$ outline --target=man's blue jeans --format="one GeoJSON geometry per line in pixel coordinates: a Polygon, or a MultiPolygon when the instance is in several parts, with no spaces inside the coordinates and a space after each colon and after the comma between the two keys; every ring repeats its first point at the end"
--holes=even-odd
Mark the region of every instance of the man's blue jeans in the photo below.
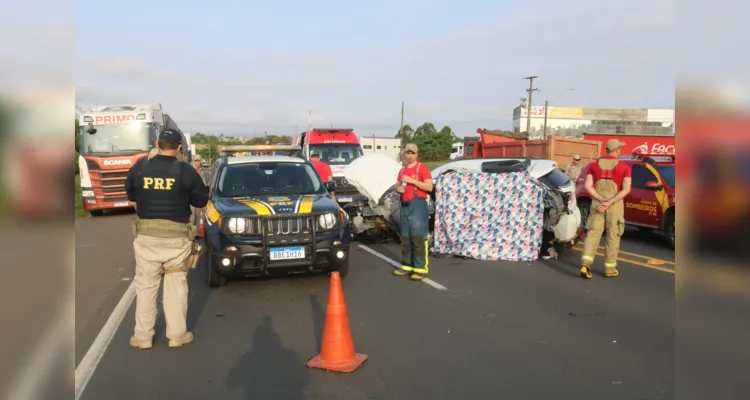
{"type": "Polygon", "coordinates": [[[400,211],[400,235],[402,255],[402,270],[416,273],[424,275],[428,273],[428,244],[427,240],[429,221],[428,200],[416,197],[407,205],[402,203],[400,211]]]}

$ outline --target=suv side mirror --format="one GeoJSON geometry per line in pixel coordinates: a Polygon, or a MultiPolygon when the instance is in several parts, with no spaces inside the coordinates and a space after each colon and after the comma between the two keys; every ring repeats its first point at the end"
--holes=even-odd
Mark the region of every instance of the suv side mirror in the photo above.
{"type": "Polygon", "coordinates": [[[333,192],[334,191],[336,186],[336,182],[333,180],[329,180],[331,181],[325,181],[324,183],[326,188],[329,192],[333,192]]]}
{"type": "Polygon", "coordinates": [[[659,184],[655,181],[649,181],[645,183],[645,187],[647,190],[651,190],[658,191],[663,189],[664,187],[661,185],[657,185],[659,184]]]}

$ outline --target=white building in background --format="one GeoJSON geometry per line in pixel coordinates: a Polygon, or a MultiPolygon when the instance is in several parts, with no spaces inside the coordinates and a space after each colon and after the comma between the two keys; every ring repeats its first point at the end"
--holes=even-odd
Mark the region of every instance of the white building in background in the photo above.
{"type": "MultiPolygon", "coordinates": [[[[674,135],[674,109],[630,109],[608,108],[556,106],[549,106],[547,110],[547,136],[582,137],[584,133],[597,133],[641,135],[674,135]]],[[[545,106],[533,106],[531,110],[530,127],[530,137],[535,139],[542,138],[544,134],[545,106]]],[[[519,106],[513,110],[513,128],[515,132],[525,132],[527,127],[527,107],[519,106]]]]}
{"type": "Polygon", "coordinates": [[[390,156],[396,160],[400,160],[400,139],[396,138],[390,138],[371,136],[360,136],[359,138],[361,146],[362,146],[363,154],[367,154],[378,153],[390,156]]]}

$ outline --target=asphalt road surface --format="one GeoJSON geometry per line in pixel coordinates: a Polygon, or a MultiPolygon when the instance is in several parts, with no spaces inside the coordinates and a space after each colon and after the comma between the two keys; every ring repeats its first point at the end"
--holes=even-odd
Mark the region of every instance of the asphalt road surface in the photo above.
{"type": "Polygon", "coordinates": [[[352,248],[351,270],[343,286],[356,351],[369,355],[369,360],[351,375],[307,369],[305,363],[319,352],[325,316],[329,278],[324,275],[236,281],[215,290],[205,284],[205,264],[190,274],[189,326],[197,341],[180,349],[167,348],[161,311],[153,350],[135,350],[127,344],[133,328],[134,306],[125,307],[120,326],[111,316],[131,283],[134,270],[129,222],[133,215],[108,215],[76,222],[76,374],[91,374],[81,399],[499,399],[674,399],[674,254],[656,233],[629,231],[623,241],[619,277],[610,280],[601,276],[602,262],[598,257],[593,280],[582,280],[578,274],[579,251],[569,250],[558,259],[525,263],[478,261],[450,257],[430,258],[430,282],[416,282],[390,275],[391,267],[383,258],[399,259],[397,244],[355,243],[352,248]],[[111,342],[99,332],[112,328],[111,342]]]}

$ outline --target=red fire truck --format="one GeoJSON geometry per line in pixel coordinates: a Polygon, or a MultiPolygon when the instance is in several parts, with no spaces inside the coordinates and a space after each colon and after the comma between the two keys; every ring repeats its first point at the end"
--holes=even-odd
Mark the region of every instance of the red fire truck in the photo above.
{"type": "Polygon", "coordinates": [[[354,129],[348,128],[333,128],[329,129],[314,129],[300,134],[294,144],[302,148],[303,159],[309,159],[310,154],[319,153],[321,160],[330,166],[336,182],[336,198],[339,203],[349,203],[359,194],[356,188],[348,184],[344,176],[344,168],[355,159],[363,155],[363,150],[354,129]]]}

